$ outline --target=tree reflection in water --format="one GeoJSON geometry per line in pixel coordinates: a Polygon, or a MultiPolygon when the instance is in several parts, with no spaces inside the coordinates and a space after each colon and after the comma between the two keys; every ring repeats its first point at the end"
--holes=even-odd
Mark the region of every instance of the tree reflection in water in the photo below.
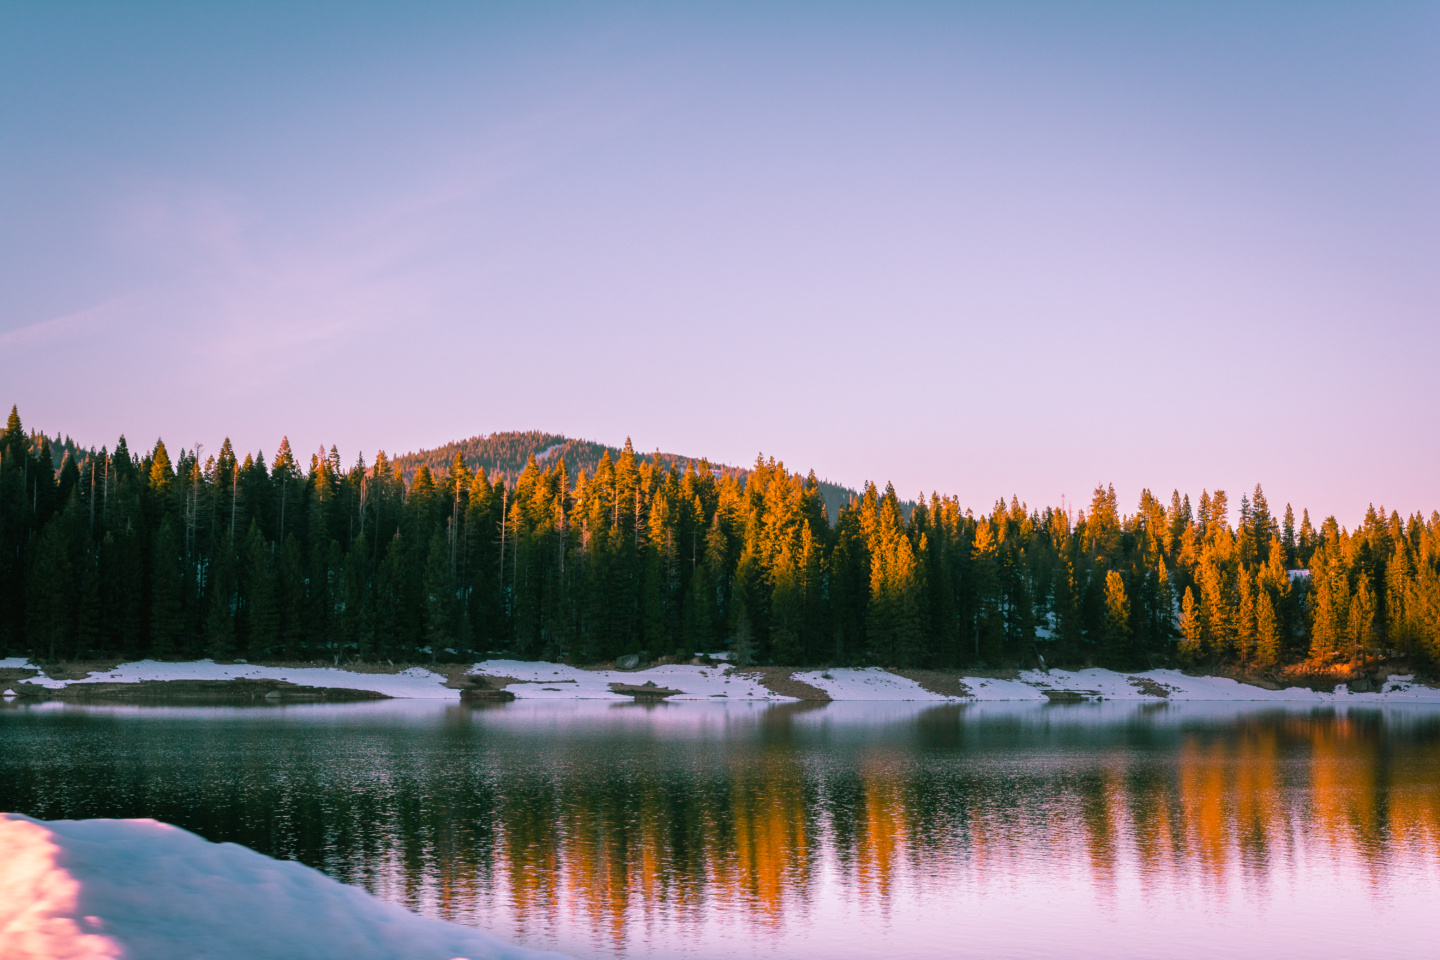
{"type": "Polygon", "coordinates": [[[840,954],[863,955],[900,936],[894,925],[933,925],[934,937],[904,934],[911,954],[938,956],[997,916],[1037,917],[1037,928],[1082,899],[1119,932],[1113,947],[1144,940],[1128,919],[1140,909],[1215,912],[1243,921],[1247,903],[1273,904],[1275,884],[1338,883],[1363,917],[1405,909],[1390,893],[1396,871],[1431,899],[1440,891],[1440,713],[1418,709],[1278,711],[1199,705],[1165,707],[851,704],[695,705],[525,704],[483,708],[394,703],[273,709],[34,707],[0,711],[0,807],[42,817],[152,817],[312,866],[430,915],[485,926],[528,943],[594,953],[722,955],[779,943],[790,956],[825,942],[840,954]]]}

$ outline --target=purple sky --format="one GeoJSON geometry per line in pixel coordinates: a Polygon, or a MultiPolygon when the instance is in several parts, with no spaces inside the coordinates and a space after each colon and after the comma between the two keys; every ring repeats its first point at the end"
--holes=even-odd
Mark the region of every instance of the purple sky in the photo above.
{"type": "Polygon", "coordinates": [[[1113,481],[1128,511],[1141,491],[1266,488],[1270,500],[1357,522],[1369,501],[1406,512],[1440,507],[1440,332],[1440,6],[1432,4],[1199,4],[627,5],[71,4],[0,4],[0,401],[19,404],[26,425],[94,444],[236,444],[272,455],[282,433],[303,453],[335,442],[346,461],[498,430],[534,428],[748,464],[759,450],[844,484],[892,480],[904,496],[938,488],[981,510],[1013,492],[1032,504],[1087,501],[1096,481],[1113,481]]]}

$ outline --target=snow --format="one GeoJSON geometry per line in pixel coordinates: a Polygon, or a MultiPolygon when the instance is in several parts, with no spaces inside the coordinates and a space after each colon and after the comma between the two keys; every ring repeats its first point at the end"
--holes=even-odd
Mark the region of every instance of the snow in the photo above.
{"type": "Polygon", "coordinates": [[[926,690],[917,683],[879,668],[837,669],[793,674],[793,678],[824,690],[833,700],[906,701],[945,701],[956,699],[926,690]]]}
{"type": "Polygon", "coordinates": [[[1161,698],[1145,692],[1141,681],[1149,681],[1166,689],[1169,701],[1247,701],[1333,703],[1397,702],[1440,703],[1440,689],[1414,683],[1411,676],[1392,676],[1377,693],[1352,693],[1341,683],[1331,692],[1317,692],[1298,685],[1272,690],[1222,677],[1188,675],[1176,670],[1157,670],[1129,673],[1095,668],[1077,671],[1022,671],[1017,680],[961,678],[977,700],[1023,700],[1045,698],[1044,689],[1091,692],[1107,700],[1127,700],[1154,701],[1161,698]]]}
{"type": "Polygon", "coordinates": [[[10,960],[117,960],[128,957],[150,960],[249,960],[255,958],[322,960],[537,960],[557,956],[510,946],[472,928],[420,917],[298,863],[275,860],[234,843],[213,844],[189,832],[152,820],[37,821],[17,814],[0,814],[0,955],[10,960]]]}
{"type": "MultiPolygon", "coordinates": [[[[1295,686],[1274,691],[1222,677],[1187,675],[1174,669],[1127,673],[1103,669],[1023,671],[1011,679],[958,676],[971,695],[961,699],[930,692],[915,682],[879,668],[836,668],[796,672],[794,678],[825,691],[835,701],[1046,701],[1045,689],[1081,691],[1109,700],[1155,701],[1158,697],[1144,688],[1164,687],[1171,701],[1361,702],[1440,703],[1440,689],[1416,683],[1412,676],[1392,676],[1378,692],[1352,694],[1343,684],[1326,693],[1295,686]]],[[[475,664],[469,672],[516,679],[506,688],[520,700],[630,700],[629,695],[612,692],[610,683],[654,685],[681,691],[671,701],[783,701],[791,699],[772,692],[746,671],[723,664],[714,666],[670,665],[630,671],[584,669],[555,663],[494,659],[475,664]]],[[[208,660],[172,663],[145,660],[125,664],[80,680],[52,680],[41,674],[26,682],[52,689],[83,683],[237,679],[280,680],[304,686],[369,690],[397,699],[458,700],[461,692],[445,686],[446,677],[419,666],[393,674],[365,673],[330,667],[274,667],[240,663],[220,665],[208,660]]],[[[37,669],[22,658],[0,659],[0,667],[37,669]]]]}
{"type": "Polygon", "coordinates": [[[34,669],[26,658],[18,657],[12,657],[8,658],[0,658],[0,669],[34,669]]]}
{"type": "Polygon", "coordinates": [[[411,668],[395,674],[363,673],[328,667],[271,667],[247,664],[218,664],[208,660],[185,662],[162,662],[143,660],[121,664],[111,671],[94,673],[82,680],[52,680],[42,675],[32,678],[29,682],[52,690],[72,684],[186,680],[216,680],[241,679],[281,680],[304,686],[367,690],[398,698],[459,699],[459,690],[445,687],[446,677],[423,668],[411,668]]]}
{"type": "Polygon", "coordinates": [[[1083,692],[1108,700],[1156,702],[1162,698],[1145,689],[1164,688],[1170,701],[1241,701],[1326,703],[1407,702],[1440,704],[1440,689],[1415,683],[1412,676],[1391,677],[1378,692],[1353,694],[1341,683],[1331,692],[1318,692],[1299,686],[1270,690],[1224,677],[1187,675],[1177,670],[1156,670],[1128,673],[1096,668],[1083,670],[1021,671],[1015,679],[960,676],[959,681],[971,692],[968,698],[949,697],[924,690],[916,683],[875,667],[865,670],[845,669],[797,673],[794,678],[824,689],[834,700],[997,701],[1048,701],[1045,690],[1083,692]]]}
{"type": "Polygon", "coordinates": [[[1047,699],[1037,686],[1018,680],[995,678],[984,678],[964,677],[961,681],[969,689],[974,700],[987,701],[1030,701],[1047,699]]]}
{"type": "MultiPolygon", "coordinates": [[[[640,671],[587,670],[560,664],[506,660],[488,660],[475,664],[469,672],[512,677],[523,682],[508,687],[520,699],[602,699],[630,701],[632,697],[610,691],[609,683],[642,684],[649,680],[659,686],[684,691],[670,699],[688,700],[701,699],[788,699],[772,692],[752,678],[730,672],[727,666],[708,667],[685,665],[659,666],[640,671]]],[[[418,666],[395,674],[361,673],[333,667],[273,667],[239,663],[221,665],[209,660],[189,662],[162,662],[146,660],[121,664],[111,671],[95,673],[82,680],[52,680],[41,674],[28,682],[53,690],[73,684],[184,680],[262,679],[287,681],[302,686],[371,690],[397,699],[458,699],[461,691],[444,686],[446,677],[418,666]]],[[[14,666],[35,668],[22,659],[13,658],[14,666]]]]}
{"type": "Polygon", "coordinates": [[[507,660],[488,660],[474,665],[470,673],[509,677],[521,681],[506,687],[519,699],[601,699],[631,701],[631,696],[612,692],[608,684],[619,683],[637,685],[652,681],[656,686],[684,691],[667,700],[786,700],[793,699],[774,693],[743,671],[723,666],[708,667],[685,665],[658,666],[639,671],[587,670],[561,664],[507,660]]]}

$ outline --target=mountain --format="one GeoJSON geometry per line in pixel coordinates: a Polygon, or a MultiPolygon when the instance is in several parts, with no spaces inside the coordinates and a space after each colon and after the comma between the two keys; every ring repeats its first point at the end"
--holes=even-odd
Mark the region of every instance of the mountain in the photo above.
{"type": "MultiPolygon", "coordinates": [[[[619,457],[622,448],[535,430],[497,433],[449,443],[439,447],[395,457],[392,462],[408,482],[423,463],[434,473],[447,474],[456,453],[462,454],[471,471],[482,466],[492,480],[503,477],[508,484],[521,473],[531,455],[543,466],[557,460],[563,461],[572,478],[581,470],[592,477],[603,454],[608,452],[612,460],[619,457]]],[[[853,489],[823,480],[819,483],[831,523],[837,517],[841,506],[858,493],[853,489]]],[[[636,451],[637,458],[645,462],[658,462],[682,468],[691,463],[698,464],[702,458],[661,452],[643,454],[636,451]]],[[[711,467],[716,474],[748,477],[751,469],[712,462],[711,467]]]]}

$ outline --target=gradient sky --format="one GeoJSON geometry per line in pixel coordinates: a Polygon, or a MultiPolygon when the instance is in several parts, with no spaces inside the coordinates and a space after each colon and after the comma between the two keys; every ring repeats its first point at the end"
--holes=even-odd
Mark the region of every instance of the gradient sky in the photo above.
{"type": "Polygon", "coordinates": [[[1087,501],[1096,481],[1113,481],[1127,511],[1141,491],[1266,488],[1270,499],[1356,523],[1370,501],[1406,512],[1440,507],[1440,5],[1429,3],[702,4],[0,3],[0,401],[19,404],[25,425],[86,443],[217,447],[224,436],[271,456],[284,433],[301,454],[335,442],[346,459],[525,427],[748,464],[759,450],[843,484],[892,480],[903,496],[938,488],[981,510],[1012,492],[1032,504],[1087,501]]]}

